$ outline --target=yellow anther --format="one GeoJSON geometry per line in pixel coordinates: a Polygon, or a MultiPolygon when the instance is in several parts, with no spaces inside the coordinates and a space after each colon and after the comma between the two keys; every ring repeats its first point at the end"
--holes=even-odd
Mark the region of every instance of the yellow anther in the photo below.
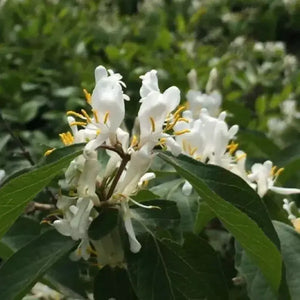
{"type": "Polygon", "coordinates": [[[180,113],[186,109],[186,105],[184,105],[180,106],[175,112],[174,115],[175,117],[180,114],[180,113]]]}
{"type": "Polygon", "coordinates": [[[84,94],[87,102],[89,104],[91,104],[91,94],[85,89],[83,89],[84,94]]]}
{"type": "Polygon", "coordinates": [[[82,119],[84,119],[86,118],[82,115],[76,112],[72,111],[67,111],[66,113],[68,116],[71,115],[78,117],[82,119]]]}
{"type": "Polygon", "coordinates": [[[189,123],[189,120],[185,118],[181,117],[177,120],[180,121],[184,122],[189,123]]]}
{"type": "Polygon", "coordinates": [[[99,122],[99,118],[96,110],[93,109],[92,111],[95,119],[98,124],[99,122]]]}
{"type": "Polygon", "coordinates": [[[201,160],[201,156],[200,155],[196,155],[198,156],[194,157],[195,160],[201,160]]]}
{"type": "Polygon", "coordinates": [[[154,117],[150,117],[149,119],[151,124],[152,130],[152,132],[155,132],[155,122],[153,118],[154,117]]]}
{"type": "Polygon", "coordinates": [[[108,120],[109,116],[109,112],[106,112],[104,116],[104,124],[106,124],[108,120]]]}
{"type": "Polygon", "coordinates": [[[75,126],[76,125],[81,126],[85,126],[88,124],[85,122],[80,122],[74,121],[76,122],[72,122],[71,121],[70,126],[75,126]]]}
{"type": "Polygon", "coordinates": [[[174,132],[175,135],[181,135],[187,133],[191,132],[190,131],[189,129],[185,129],[180,131],[174,132]]]}
{"type": "Polygon", "coordinates": [[[231,155],[235,152],[239,145],[238,143],[234,143],[233,141],[228,145],[227,146],[227,150],[228,148],[229,152],[231,155]]]}
{"type": "Polygon", "coordinates": [[[280,168],[280,170],[279,168],[275,174],[276,177],[280,175],[284,170],[284,168],[280,168]]]}
{"type": "Polygon", "coordinates": [[[138,139],[136,135],[133,135],[130,146],[133,147],[137,145],[138,143],[138,139]]]}
{"type": "Polygon", "coordinates": [[[247,154],[245,153],[242,154],[238,156],[237,156],[235,160],[238,161],[244,158],[246,158],[247,154]]]}
{"type": "Polygon", "coordinates": [[[49,155],[54,151],[55,151],[56,148],[51,148],[53,149],[48,149],[44,154],[44,156],[48,156],[49,155]]]}
{"type": "Polygon", "coordinates": [[[274,176],[276,172],[277,167],[275,166],[273,166],[270,172],[270,175],[274,176]]]}
{"type": "Polygon", "coordinates": [[[68,146],[67,145],[73,144],[74,140],[74,138],[70,132],[68,131],[67,133],[63,133],[59,134],[59,135],[61,139],[64,144],[64,145],[68,146]]]}
{"type": "Polygon", "coordinates": [[[96,136],[98,136],[101,132],[100,128],[99,130],[98,128],[96,131],[96,136]]]}
{"type": "Polygon", "coordinates": [[[88,123],[91,123],[91,119],[87,113],[84,109],[81,109],[82,114],[83,114],[86,119],[88,123]]]}
{"type": "Polygon", "coordinates": [[[165,144],[166,140],[166,138],[161,138],[160,141],[161,144],[165,144]]]}

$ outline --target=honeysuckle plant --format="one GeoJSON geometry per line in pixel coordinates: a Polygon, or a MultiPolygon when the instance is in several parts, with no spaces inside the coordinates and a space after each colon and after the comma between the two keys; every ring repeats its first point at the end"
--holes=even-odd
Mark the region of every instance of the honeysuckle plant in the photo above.
{"type": "Polygon", "coordinates": [[[185,103],[178,87],[172,86],[161,92],[156,69],[141,76],[140,99],[129,99],[122,76],[99,65],[95,70],[95,86],[91,94],[85,89],[86,106],[77,111],[66,111],[66,118],[70,129],[60,134],[63,147],[46,149],[44,159],[30,170],[6,179],[0,191],[0,255],[5,261],[0,269],[0,299],[20,299],[29,292],[35,282],[42,281],[66,296],[73,298],[120,299],[228,299],[236,283],[242,285],[251,299],[257,299],[259,290],[264,289],[267,298],[260,299],[295,298],[299,295],[298,288],[291,285],[293,265],[289,253],[285,251],[285,236],[289,234],[299,245],[299,217],[292,211],[293,199],[284,199],[282,212],[291,226],[281,223],[272,223],[270,214],[264,202],[266,194],[276,193],[285,195],[300,194],[300,189],[280,187],[275,184],[284,167],[273,166],[272,161],[246,163],[247,153],[239,148],[238,137],[239,125],[227,125],[227,112],[221,110],[222,96],[216,88],[217,69],[211,71],[205,93],[198,90],[195,70],[188,75],[192,89],[187,92],[185,103]],[[236,275],[231,283],[226,281],[222,264],[222,246],[216,244],[212,237],[212,225],[217,232],[228,231],[227,245],[231,239],[235,241],[236,263],[236,275]],[[134,126],[130,131],[125,124],[126,101],[135,101],[139,107],[134,126]],[[38,231],[27,241],[28,232],[21,244],[15,235],[19,227],[29,223],[38,231]],[[64,272],[70,271],[72,280],[57,276],[62,265],[64,272]],[[64,173],[49,190],[50,183],[63,173],[64,173]],[[46,187],[45,193],[40,194],[42,198],[34,198],[46,187]],[[50,200],[46,193],[53,195],[50,200]]]}

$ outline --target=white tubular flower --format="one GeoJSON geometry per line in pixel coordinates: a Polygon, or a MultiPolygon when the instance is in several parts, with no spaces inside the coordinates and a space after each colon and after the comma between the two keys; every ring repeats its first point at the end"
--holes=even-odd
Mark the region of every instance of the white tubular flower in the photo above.
{"type": "Polygon", "coordinates": [[[142,80],[142,85],[140,89],[140,95],[142,99],[144,98],[153,91],[160,92],[158,84],[157,72],[156,70],[152,70],[141,76],[140,77],[142,80]]]}
{"type": "Polygon", "coordinates": [[[189,90],[186,96],[189,104],[189,109],[192,111],[194,118],[198,118],[202,108],[206,108],[210,116],[214,117],[218,115],[222,101],[222,97],[220,93],[216,91],[215,91],[210,94],[201,93],[200,91],[193,90],[189,90]]]}
{"type": "Polygon", "coordinates": [[[131,195],[135,193],[138,187],[138,185],[142,177],[146,173],[149,168],[153,158],[153,154],[149,153],[142,148],[142,149],[132,153],[130,162],[128,163],[128,167],[124,176],[119,182],[117,186],[117,193],[127,196],[131,195]]]}
{"type": "Polygon", "coordinates": [[[124,100],[130,99],[124,94],[121,87],[126,85],[121,80],[122,76],[119,74],[115,74],[110,70],[107,71],[103,66],[98,66],[95,71],[96,84],[91,97],[91,105],[94,116],[91,120],[89,117],[88,123],[84,129],[88,132],[94,132],[96,138],[90,141],[86,146],[86,150],[94,150],[105,142],[108,138],[114,141],[116,140],[116,132],[123,121],[125,114],[125,109],[124,100]]]}
{"type": "Polygon", "coordinates": [[[285,195],[294,194],[300,193],[300,189],[292,188],[286,188],[278,187],[274,186],[274,184],[279,175],[283,170],[283,168],[279,169],[280,170],[275,171],[276,167],[273,167],[273,166],[272,162],[268,160],[262,164],[258,163],[254,164],[251,169],[252,173],[248,175],[248,177],[251,182],[255,182],[257,185],[257,191],[260,197],[262,197],[266,194],[268,190],[270,190],[277,193],[285,195]]]}
{"type": "Polygon", "coordinates": [[[74,240],[82,239],[86,236],[88,228],[92,220],[90,216],[91,211],[93,207],[93,201],[87,198],[79,198],[74,204],[74,198],[66,197],[62,197],[59,204],[57,204],[58,208],[63,208],[64,212],[64,218],[54,221],[53,225],[62,235],[69,236],[74,240]],[[67,204],[66,201],[68,200],[72,200],[67,204]]]}
{"type": "Polygon", "coordinates": [[[174,86],[169,88],[162,94],[159,92],[153,91],[149,93],[146,97],[142,99],[142,103],[139,110],[138,114],[138,118],[140,125],[140,145],[141,147],[148,143],[148,148],[153,148],[157,143],[159,139],[165,136],[163,133],[163,127],[166,119],[171,113],[178,105],[180,101],[180,90],[174,86]]]}
{"type": "Polygon", "coordinates": [[[96,193],[95,194],[97,178],[100,170],[100,165],[98,159],[98,154],[95,150],[90,152],[86,151],[85,152],[84,154],[86,158],[82,172],[78,181],[77,192],[79,197],[88,198],[92,199],[94,205],[100,205],[100,202],[98,197],[96,193]]]}
{"type": "Polygon", "coordinates": [[[124,225],[127,232],[129,238],[130,248],[131,252],[136,253],[140,251],[141,247],[141,245],[137,239],[134,231],[131,219],[132,218],[132,214],[126,201],[122,201],[121,204],[121,210],[123,215],[124,225]]]}

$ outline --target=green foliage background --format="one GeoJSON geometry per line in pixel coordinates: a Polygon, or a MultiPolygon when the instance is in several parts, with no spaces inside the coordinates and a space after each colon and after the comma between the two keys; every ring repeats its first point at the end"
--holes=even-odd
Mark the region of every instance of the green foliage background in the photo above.
{"type": "MultiPolygon", "coordinates": [[[[0,107],[2,116],[21,139],[35,161],[39,160],[46,148],[60,146],[58,134],[68,129],[64,111],[80,109],[86,105],[82,89],[92,90],[94,83],[93,71],[96,66],[101,64],[123,75],[131,101],[127,103],[127,126],[131,128],[138,106],[140,81],[139,76],[151,69],[158,69],[161,89],[174,85],[179,86],[183,103],[188,89],[187,73],[193,68],[197,71],[199,87],[203,92],[210,71],[214,66],[219,70],[218,88],[223,96],[223,108],[229,112],[228,123],[240,125],[238,139],[241,149],[247,150],[249,163],[269,159],[286,169],[280,180],[287,186],[300,186],[300,148],[299,144],[300,130],[300,120],[294,120],[280,137],[270,136],[267,124],[270,118],[283,118],[280,106],[284,100],[291,98],[297,101],[299,109],[300,87],[300,72],[298,62],[288,63],[291,56],[300,59],[300,2],[277,0],[215,0],[141,1],[137,0],[121,1],[66,1],[9,0],[2,3],[0,9],[0,107]],[[255,50],[255,43],[284,42],[282,46],[272,50],[260,51],[255,50]]],[[[28,161],[21,155],[18,147],[2,123],[0,129],[0,168],[11,174],[30,166],[28,161]]],[[[281,208],[281,197],[267,195],[265,201],[272,219],[288,222],[281,208]]],[[[234,275],[232,255],[222,260],[228,282],[234,275]]],[[[232,297],[242,297],[244,290],[232,289],[232,297]]],[[[299,200],[296,195],[293,200],[299,200]]]]}

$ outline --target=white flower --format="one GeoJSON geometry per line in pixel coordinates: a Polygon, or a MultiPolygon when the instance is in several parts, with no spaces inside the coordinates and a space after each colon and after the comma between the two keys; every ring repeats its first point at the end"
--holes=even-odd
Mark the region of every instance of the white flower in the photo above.
{"type": "Polygon", "coordinates": [[[73,239],[76,240],[82,239],[86,237],[87,231],[92,219],[90,216],[91,211],[93,207],[93,201],[87,198],[79,198],[77,201],[73,198],[62,196],[58,201],[57,206],[60,210],[61,208],[64,212],[64,218],[54,221],[53,225],[62,235],[69,236],[73,239]]]}
{"type": "MultiPolygon", "coordinates": [[[[171,137],[164,132],[163,128],[168,117],[171,118],[171,112],[179,105],[180,99],[180,92],[178,88],[174,86],[167,89],[164,93],[160,93],[157,82],[156,72],[152,70],[143,76],[143,82],[141,90],[141,95],[142,99],[140,100],[141,104],[138,114],[138,118],[140,126],[140,140],[139,147],[145,147],[149,153],[158,142],[160,138],[165,138],[170,139],[171,137]]],[[[178,152],[178,148],[175,142],[169,140],[168,145],[173,151],[178,152]]]]}
{"type": "Polygon", "coordinates": [[[100,165],[98,159],[98,153],[95,151],[85,151],[84,154],[86,158],[81,175],[80,176],[78,181],[77,192],[79,197],[85,198],[89,198],[92,200],[95,205],[99,205],[100,203],[99,199],[95,192],[96,188],[97,177],[99,173],[100,169],[100,165]]]}
{"type": "Polygon", "coordinates": [[[198,118],[201,111],[201,109],[206,108],[209,114],[210,115],[214,117],[219,113],[220,107],[222,101],[222,97],[220,93],[216,91],[215,91],[210,94],[201,93],[200,91],[193,90],[189,90],[186,96],[189,103],[189,108],[192,112],[194,118],[198,118]]]}
{"type": "Polygon", "coordinates": [[[154,92],[152,91],[160,92],[158,84],[157,72],[156,70],[152,70],[141,76],[140,77],[142,80],[142,85],[140,89],[140,94],[142,98],[146,97],[149,93],[154,92]]]}
{"type": "Polygon", "coordinates": [[[116,141],[116,132],[123,121],[125,114],[125,109],[124,100],[130,99],[124,94],[121,87],[125,85],[121,80],[122,76],[119,74],[115,74],[110,70],[107,71],[103,66],[98,66],[95,71],[96,84],[91,97],[91,104],[94,117],[90,119],[85,128],[85,132],[94,133],[96,138],[91,140],[86,146],[86,150],[94,150],[105,142],[109,138],[114,144],[116,141]]]}
{"type": "Polygon", "coordinates": [[[257,193],[258,193],[260,197],[262,197],[266,194],[268,190],[270,190],[277,193],[285,195],[294,194],[300,193],[300,189],[292,188],[286,188],[278,187],[274,186],[274,184],[279,175],[283,170],[283,168],[279,169],[280,170],[275,171],[275,166],[274,168],[272,162],[268,160],[263,163],[264,164],[258,163],[254,164],[251,169],[251,173],[247,176],[251,182],[255,182],[257,186],[257,193]]]}

